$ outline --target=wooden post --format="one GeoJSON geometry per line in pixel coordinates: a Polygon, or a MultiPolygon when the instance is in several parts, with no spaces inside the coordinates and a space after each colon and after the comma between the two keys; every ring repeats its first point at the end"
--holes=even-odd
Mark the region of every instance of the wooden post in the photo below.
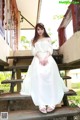
{"type": "Polygon", "coordinates": [[[65,28],[60,28],[58,31],[59,43],[59,47],[66,41],[65,30],[65,28]]]}
{"type": "MultiPolygon", "coordinates": [[[[16,77],[17,79],[21,79],[21,71],[22,70],[18,69],[16,71],[16,77]]],[[[17,83],[17,92],[20,92],[21,87],[21,83],[17,83]]]]}
{"type": "MultiPolygon", "coordinates": [[[[15,79],[15,77],[16,69],[14,69],[13,68],[12,73],[11,79],[15,79]]],[[[14,92],[14,88],[15,84],[11,84],[10,88],[10,92],[13,93],[14,92]]]]}
{"type": "Polygon", "coordinates": [[[73,31],[76,32],[77,30],[77,22],[76,11],[77,13],[76,9],[76,5],[72,4],[71,7],[72,16],[73,26],[73,31]]]}
{"type": "Polygon", "coordinates": [[[17,26],[18,24],[17,28],[18,32],[17,30],[18,34],[18,38],[17,43],[17,47],[18,49],[18,44],[20,40],[20,12],[18,10],[18,22],[17,26]]]}
{"type": "MultiPolygon", "coordinates": [[[[67,76],[67,71],[65,69],[65,76],[67,76]]],[[[66,87],[67,85],[67,78],[65,81],[66,87]]]]}

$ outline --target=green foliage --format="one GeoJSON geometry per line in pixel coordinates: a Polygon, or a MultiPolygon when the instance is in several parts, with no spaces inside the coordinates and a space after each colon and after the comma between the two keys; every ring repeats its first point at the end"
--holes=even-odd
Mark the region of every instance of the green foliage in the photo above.
{"type": "Polygon", "coordinates": [[[60,74],[62,77],[65,76],[65,71],[60,71],[60,74]]]}
{"type": "Polygon", "coordinates": [[[74,103],[71,103],[70,106],[73,107],[77,107],[78,105],[74,103]]]}
{"type": "MultiPolygon", "coordinates": [[[[80,95],[76,94],[78,95],[74,96],[69,96],[68,99],[70,103],[70,106],[80,106],[80,95]]],[[[79,93],[80,94],[80,90],[79,93]]]]}
{"type": "Polygon", "coordinates": [[[54,15],[53,18],[53,20],[57,20],[65,18],[64,17],[64,15],[54,15]]]}
{"type": "Polygon", "coordinates": [[[11,77],[11,73],[9,72],[0,72],[0,89],[3,89],[5,93],[6,92],[9,91],[10,87],[10,84],[1,84],[2,81],[8,79],[12,78],[11,77]]]}
{"type": "Polygon", "coordinates": [[[9,79],[11,78],[11,72],[0,72],[0,83],[2,80],[9,79]]]}
{"type": "Polygon", "coordinates": [[[25,49],[27,49],[30,42],[31,41],[27,40],[26,36],[21,36],[21,40],[20,38],[21,42],[21,43],[25,49]]]}
{"type": "Polygon", "coordinates": [[[72,89],[74,89],[74,91],[78,94],[75,96],[69,96],[68,99],[70,103],[70,106],[74,106],[72,107],[76,106],[80,106],[80,83],[72,83],[72,89]]]}
{"type": "Polygon", "coordinates": [[[51,30],[52,29],[48,28],[48,33],[50,37],[52,35],[51,30]]]}
{"type": "Polygon", "coordinates": [[[21,36],[21,42],[26,43],[30,43],[29,39],[28,41],[27,38],[25,36],[21,36]]]}
{"type": "Polygon", "coordinates": [[[53,40],[52,39],[51,44],[53,44],[58,40],[53,40]]]}

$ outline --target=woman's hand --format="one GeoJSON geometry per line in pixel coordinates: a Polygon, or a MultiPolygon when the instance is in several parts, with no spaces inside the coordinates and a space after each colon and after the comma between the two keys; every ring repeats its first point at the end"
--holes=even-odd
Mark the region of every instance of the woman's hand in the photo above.
{"type": "Polygon", "coordinates": [[[40,64],[44,66],[48,63],[48,58],[50,55],[50,53],[48,51],[46,55],[44,58],[45,59],[40,58],[39,54],[37,52],[36,56],[39,60],[40,64]]]}
{"type": "Polygon", "coordinates": [[[43,60],[40,60],[40,63],[45,66],[48,62],[48,58],[50,55],[50,53],[48,51],[47,54],[43,60]]]}
{"type": "Polygon", "coordinates": [[[44,66],[48,63],[48,60],[46,59],[42,60],[39,60],[40,64],[44,66]]]}

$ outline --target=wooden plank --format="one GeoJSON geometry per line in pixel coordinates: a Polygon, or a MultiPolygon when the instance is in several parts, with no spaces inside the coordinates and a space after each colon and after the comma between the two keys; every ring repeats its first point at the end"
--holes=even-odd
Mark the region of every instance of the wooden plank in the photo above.
{"type": "MultiPolygon", "coordinates": [[[[6,56],[7,60],[10,59],[31,59],[35,56],[8,56],[7,58],[6,56]]],[[[63,57],[63,55],[61,54],[55,55],[57,54],[53,55],[55,54],[51,55],[54,57],[63,57]]]]}
{"type": "Polygon", "coordinates": [[[75,91],[70,89],[67,93],[66,91],[64,95],[68,96],[77,95],[75,91]]]}
{"type": "MultiPolygon", "coordinates": [[[[26,95],[21,95],[18,93],[3,93],[5,94],[1,94],[0,97],[0,101],[5,100],[13,100],[22,99],[26,99],[27,97],[31,97],[26,95]]],[[[68,96],[72,95],[76,95],[76,92],[72,90],[67,91],[69,92],[65,92],[65,95],[68,96]]]]}
{"type": "Polygon", "coordinates": [[[64,80],[67,79],[71,79],[71,77],[69,76],[61,76],[64,80]]]}
{"type": "Polygon", "coordinates": [[[29,66],[27,65],[15,65],[17,66],[12,65],[14,66],[9,66],[4,68],[6,71],[6,69],[10,70],[15,69],[28,69],[29,66]]]}
{"type": "Polygon", "coordinates": [[[78,107],[63,107],[59,108],[56,108],[53,112],[45,114],[40,113],[40,111],[38,110],[26,110],[14,111],[8,112],[8,120],[45,120],[43,119],[47,120],[51,119],[50,120],[54,118],[59,118],[68,117],[68,119],[68,120],[72,120],[70,119],[69,118],[73,118],[73,116],[77,116],[80,115],[80,108],[78,107]]]}
{"type": "Polygon", "coordinates": [[[4,71],[9,71],[17,69],[21,69],[19,70],[23,71],[27,72],[29,66],[27,65],[18,65],[16,66],[12,65],[14,66],[9,66],[4,68],[4,71]]]}
{"type": "Polygon", "coordinates": [[[0,97],[0,101],[11,100],[19,100],[22,99],[20,100],[25,99],[29,99],[31,97],[26,95],[21,95],[18,93],[3,93],[5,94],[1,94],[0,97]]]}
{"type": "Polygon", "coordinates": [[[8,63],[0,59],[0,65],[6,66],[10,65],[8,63]]]}
{"type": "Polygon", "coordinates": [[[16,65],[17,62],[22,59],[27,59],[27,60],[31,59],[32,61],[33,57],[34,56],[10,56],[6,57],[7,61],[9,60],[7,59],[13,59],[13,65],[16,65]]]}
{"type": "MultiPolygon", "coordinates": [[[[13,63],[14,65],[19,61],[17,60],[24,59],[31,59],[35,56],[8,56],[7,59],[8,62],[8,59],[13,59],[13,63]]],[[[55,55],[57,54],[52,54],[52,56],[58,64],[61,63],[62,63],[62,60],[63,56],[64,55],[60,54],[55,55]]]]}
{"type": "Polygon", "coordinates": [[[19,83],[23,82],[23,79],[13,79],[15,80],[11,79],[13,80],[4,80],[0,83],[2,84],[6,84],[13,83],[19,83]]]}
{"type": "Polygon", "coordinates": [[[77,61],[76,64],[68,63],[64,63],[58,64],[59,70],[68,70],[80,68],[80,63],[78,64],[77,65],[77,61]]]}
{"type": "Polygon", "coordinates": [[[34,57],[32,56],[10,56],[6,57],[8,59],[6,60],[11,59],[32,59],[34,57]]]}

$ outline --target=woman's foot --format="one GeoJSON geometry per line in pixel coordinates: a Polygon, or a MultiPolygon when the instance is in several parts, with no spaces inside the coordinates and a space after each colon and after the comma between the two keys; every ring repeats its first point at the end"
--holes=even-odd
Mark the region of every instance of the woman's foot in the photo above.
{"type": "Polygon", "coordinates": [[[46,107],[44,105],[43,107],[39,107],[39,111],[42,113],[47,113],[46,107]]]}
{"type": "Polygon", "coordinates": [[[55,106],[48,106],[47,108],[47,112],[52,112],[55,108],[55,106]]]}

